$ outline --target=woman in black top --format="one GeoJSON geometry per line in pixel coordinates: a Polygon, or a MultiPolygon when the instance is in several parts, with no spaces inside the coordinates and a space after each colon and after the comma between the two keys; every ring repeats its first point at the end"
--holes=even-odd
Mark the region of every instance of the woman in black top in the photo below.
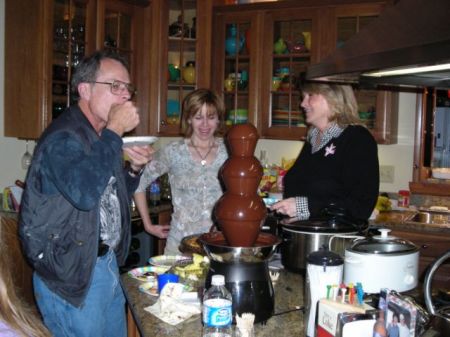
{"type": "Polygon", "coordinates": [[[302,89],[304,97],[301,105],[306,115],[306,121],[310,126],[306,141],[296,161],[284,178],[284,199],[271,206],[273,210],[291,217],[297,217],[302,220],[319,215],[321,210],[331,204],[346,210],[350,216],[360,219],[368,219],[376,203],[379,191],[379,167],[376,142],[371,134],[362,124],[358,116],[357,105],[351,86],[319,83],[309,83],[302,89]]]}

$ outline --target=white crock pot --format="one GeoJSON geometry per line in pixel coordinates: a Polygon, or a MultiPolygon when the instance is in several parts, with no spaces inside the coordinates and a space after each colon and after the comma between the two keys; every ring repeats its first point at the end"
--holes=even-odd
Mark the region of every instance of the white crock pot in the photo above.
{"type": "Polygon", "coordinates": [[[346,249],[344,261],[344,280],[345,284],[361,282],[363,288],[365,293],[379,293],[381,288],[386,288],[400,292],[411,290],[417,286],[418,278],[419,248],[411,242],[388,235],[390,229],[380,229],[381,235],[361,240],[357,240],[351,247],[346,249]]]}

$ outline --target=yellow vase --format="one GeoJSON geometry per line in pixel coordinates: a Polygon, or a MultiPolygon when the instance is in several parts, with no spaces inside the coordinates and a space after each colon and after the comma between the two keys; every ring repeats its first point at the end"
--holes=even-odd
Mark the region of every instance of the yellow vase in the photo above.
{"type": "Polygon", "coordinates": [[[194,84],[196,80],[196,78],[195,67],[191,64],[188,65],[188,66],[184,68],[182,73],[183,79],[186,83],[190,84],[194,84]]]}
{"type": "Polygon", "coordinates": [[[224,80],[224,85],[225,89],[227,92],[231,92],[234,91],[235,85],[235,79],[229,77],[224,80]]]}
{"type": "Polygon", "coordinates": [[[308,51],[310,51],[311,47],[311,32],[302,32],[302,33],[304,37],[305,42],[305,46],[308,51]]]}

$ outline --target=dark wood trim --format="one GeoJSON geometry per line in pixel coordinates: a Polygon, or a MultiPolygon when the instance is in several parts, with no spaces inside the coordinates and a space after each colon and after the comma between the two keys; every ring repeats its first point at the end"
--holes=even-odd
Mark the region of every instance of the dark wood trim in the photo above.
{"type": "Polygon", "coordinates": [[[409,188],[411,192],[415,194],[419,194],[439,196],[450,196],[450,183],[445,183],[437,182],[436,179],[428,179],[428,181],[412,182],[409,183],[409,188]]]}
{"type": "Polygon", "coordinates": [[[249,10],[253,11],[256,10],[291,9],[297,7],[307,8],[308,7],[334,6],[341,5],[379,4],[384,6],[386,2],[391,3],[391,0],[385,1],[363,0],[286,0],[282,1],[264,2],[244,4],[228,5],[220,5],[214,6],[215,11],[238,12],[249,10]]]}

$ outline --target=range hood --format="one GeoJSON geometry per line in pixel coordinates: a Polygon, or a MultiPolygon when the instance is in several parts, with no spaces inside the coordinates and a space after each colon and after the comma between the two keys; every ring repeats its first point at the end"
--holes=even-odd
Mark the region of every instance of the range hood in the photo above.
{"type": "Polygon", "coordinates": [[[346,42],[343,46],[319,63],[308,67],[306,78],[310,80],[329,81],[347,83],[359,83],[363,86],[373,87],[378,85],[401,86],[450,88],[450,0],[398,0],[395,5],[387,6],[380,16],[374,20],[346,42]],[[380,76],[369,76],[369,73],[388,70],[441,65],[447,64],[447,69],[441,70],[428,70],[424,72],[400,75],[380,76]]]}

